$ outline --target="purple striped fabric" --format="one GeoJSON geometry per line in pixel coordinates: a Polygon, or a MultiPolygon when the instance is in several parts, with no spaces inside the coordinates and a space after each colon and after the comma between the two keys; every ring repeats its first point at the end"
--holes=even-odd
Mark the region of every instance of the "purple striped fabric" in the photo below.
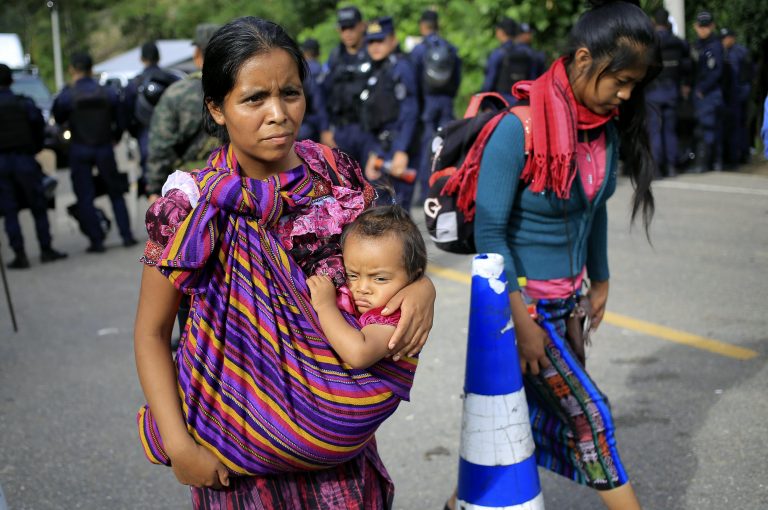
{"type": "MultiPolygon", "coordinates": [[[[384,419],[391,415],[412,384],[416,359],[383,360],[367,371],[351,369],[341,361],[323,337],[317,316],[311,306],[303,269],[283,247],[275,233],[283,219],[306,213],[330,199],[319,194],[318,189],[330,189],[330,197],[337,196],[325,165],[311,165],[323,158],[304,157],[310,168],[304,165],[262,181],[240,177],[233,151],[226,146],[212,156],[209,167],[195,175],[201,191],[200,202],[182,222],[157,265],[179,290],[193,295],[191,312],[177,357],[179,387],[188,428],[197,441],[211,449],[232,472],[261,475],[320,469],[343,463],[359,455],[384,419]]],[[[159,463],[169,463],[151,413],[146,407],[138,416],[143,444],[149,460],[159,463]]],[[[297,153],[321,152],[317,145],[304,141],[297,153]]],[[[331,242],[336,234],[314,241],[331,242]]]]}

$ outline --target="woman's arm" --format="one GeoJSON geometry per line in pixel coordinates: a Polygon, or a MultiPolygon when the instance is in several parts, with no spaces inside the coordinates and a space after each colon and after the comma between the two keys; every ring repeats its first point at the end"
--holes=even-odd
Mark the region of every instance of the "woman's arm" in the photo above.
{"type": "Polygon", "coordinates": [[[436,292],[433,284],[428,277],[424,276],[402,289],[388,301],[381,313],[384,317],[390,315],[399,309],[401,316],[397,326],[389,341],[388,347],[390,352],[394,353],[392,360],[397,361],[404,356],[412,357],[419,353],[426,342],[433,323],[434,307],[436,292]]]}
{"type": "Polygon", "coordinates": [[[604,316],[608,295],[610,273],[609,272],[607,248],[607,233],[608,227],[607,208],[604,203],[595,213],[588,241],[587,263],[587,274],[590,279],[590,289],[588,293],[592,308],[590,329],[594,331],[598,328],[604,316]]]}
{"type": "Polygon", "coordinates": [[[394,326],[378,325],[370,325],[359,330],[350,325],[343,317],[336,304],[336,289],[328,276],[315,275],[308,278],[307,282],[311,295],[313,306],[318,315],[323,332],[336,353],[349,365],[357,369],[366,369],[389,354],[388,341],[395,330],[394,326]]]}
{"type": "Polygon", "coordinates": [[[548,341],[548,335],[530,316],[520,293],[514,261],[507,239],[509,230],[509,221],[520,180],[520,175],[525,163],[525,150],[523,125],[515,115],[507,115],[500,123],[489,140],[484,151],[479,174],[476,200],[477,208],[475,223],[475,241],[479,253],[498,253],[503,255],[512,316],[515,327],[521,368],[524,373],[538,374],[540,369],[550,365],[545,353],[545,346],[548,341]]]}
{"type": "Polygon", "coordinates": [[[170,348],[170,339],[181,295],[155,267],[144,266],[134,333],[135,354],[138,376],[147,401],[157,424],[166,452],[170,458],[175,475],[182,484],[217,488],[228,484],[228,471],[212,453],[196,443],[187,430],[177,386],[177,375],[170,348]]]}

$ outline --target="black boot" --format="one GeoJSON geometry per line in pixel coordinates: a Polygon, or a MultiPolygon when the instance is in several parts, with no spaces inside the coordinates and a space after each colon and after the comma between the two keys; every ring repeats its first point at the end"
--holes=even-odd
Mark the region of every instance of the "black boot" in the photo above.
{"type": "Polygon", "coordinates": [[[696,174],[703,173],[711,170],[711,149],[701,142],[696,149],[694,163],[689,172],[696,174]]]}
{"type": "Polygon", "coordinates": [[[42,263],[47,263],[62,259],[67,257],[67,254],[56,250],[49,246],[41,250],[41,254],[40,258],[42,263]]]}
{"type": "Polygon", "coordinates": [[[25,252],[23,250],[15,252],[15,258],[7,265],[11,269],[25,269],[30,268],[30,263],[25,252]]]}

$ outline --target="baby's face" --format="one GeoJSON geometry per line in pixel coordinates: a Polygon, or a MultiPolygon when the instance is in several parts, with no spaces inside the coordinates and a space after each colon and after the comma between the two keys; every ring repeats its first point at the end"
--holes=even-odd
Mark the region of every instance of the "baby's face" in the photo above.
{"type": "Polygon", "coordinates": [[[383,307],[396,293],[407,285],[409,281],[408,275],[403,263],[402,243],[395,235],[388,235],[378,238],[365,237],[354,234],[346,238],[343,249],[344,264],[346,269],[348,286],[353,295],[358,312],[363,313],[372,309],[383,307]]]}

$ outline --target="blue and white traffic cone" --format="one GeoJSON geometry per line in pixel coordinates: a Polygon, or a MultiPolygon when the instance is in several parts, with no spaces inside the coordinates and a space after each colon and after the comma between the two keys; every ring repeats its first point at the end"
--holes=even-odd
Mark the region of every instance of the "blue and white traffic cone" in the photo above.
{"type": "Polygon", "coordinates": [[[496,254],[481,254],[474,257],[472,269],[472,285],[460,454],[457,508],[463,510],[544,510],[544,505],[534,452],[534,447],[512,321],[502,255],[496,254]]]}

